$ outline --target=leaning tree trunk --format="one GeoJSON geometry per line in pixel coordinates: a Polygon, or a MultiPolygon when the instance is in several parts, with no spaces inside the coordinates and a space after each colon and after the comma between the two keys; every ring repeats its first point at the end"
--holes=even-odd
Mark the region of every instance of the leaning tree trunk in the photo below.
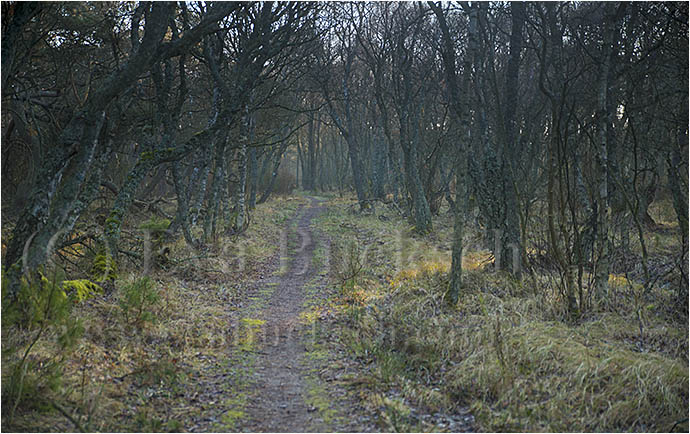
{"type": "Polygon", "coordinates": [[[116,259],[118,255],[118,249],[117,247],[120,237],[123,220],[129,208],[135,199],[135,194],[137,189],[143,180],[153,168],[159,165],[161,161],[154,148],[143,152],[132,169],[128,173],[125,183],[120,189],[113,205],[106,220],[105,229],[105,240],[109,253],[116,259]]]}
{"type": "MultiPolygon", "coordinates": [[[[153,6],[145,27],[145,36],[137,50],[124,67],[113,73],[100,88],[92,92],[85,106],[72,117],[60,134],[57,145],[49,147],[38,176],[28,205],[15,228],[5,256],[5,266],[9,268],[20,260],[27,245],[32,244],[28,250],[29,256],[36,254],[27,264],[31,270],[35,265],[44,264],[48,256],[48,244],[56,233],[49,234],[52,226],[56,231],[64,229],[55,225],[64,223],[60,221],[50,222],[56,212],[59,214],[68,212],[72,202],[71,198],[76,192],[64,192],[70,198],[54,207],[52,202],[58,199],[63,188],[80,190],[83,177],[70,175],[66,180],[61,180],[64,173],[82,174],[83,169],[88,172],[89,167],[79,166],[74,173],[66,169],[76,161],[81,161],[88,166],[91,162],[92,153],[103,121],[104,112],[110,102],[124,91],[137,79],[141,72],[150,67],[152,63],[168,24],[168,18],[173,11],[174,5],[160,3],[153,6]],[[66,153],[71,149],[77,149],[77,156],[70,157],[66,153]]],[[[3,68],[3,74],[11,72],[11,67],[3,68]]],[[[3,53],[6,44],[3,38],[3,53]]],[[[9,57],[2,62],[13,60],[9,57]]],[[[13,291],[18,285],[12,284],[13,291]]]]}
{"type": "Polygon", "coordinates": [[[27,270],[35,270],[39,267],[46,264],[60,235],[72,229],[65,224],[70,220],[75,221],[73,210],[85,207],[79,204],[80,193],[91,167],[98,144],[98,138],[106,114],[102,112],[100,116],[91,123],[86,126],[80,141],[82,145],[76,156],[71,159],[65,172],[72,174],[61,183],[50,204],[50,211],[45,224],[29,238],[24,258],[24,265],[27,270]]]}
{"type": "MultiPolygon", "coordinates": [[[[222,116],[222,122],[215,123],[205,130],[193,136],[186,142],[178,146],[173,147],[165,146],[171,142],[171,137],[165,137],[162,144],[151,150],[142,153],[137,162],[128,175],[126,183],[121,189],[106,222],[106,239],[110,252],[116,256],[123,217],[134,199],[134,193],[140,182],[146,175],[151,168],[163,163],[175,162],[192,152],[203,148],[203,144],[212,140],[221,124],[225,125],[232,124],[226,116],[222,116]]],[[[204,174],[200,183],[204,186],[199,198],[203,201],[208,170],[204,174]]]]}

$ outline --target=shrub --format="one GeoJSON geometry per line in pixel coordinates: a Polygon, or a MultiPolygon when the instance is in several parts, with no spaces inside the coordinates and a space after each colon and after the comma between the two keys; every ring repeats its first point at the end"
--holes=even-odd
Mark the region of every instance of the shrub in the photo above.
{"type": "Polygon", "coordinates": [[[19,290],[15,298],[10,297],[7,291],[8,284],[3,273],[2,298],[2,356],[3,360],[2,381],[2,406],[10,425],[17,409],[35,409],[50,408],[55,394],[61,391],[63,368],[66,357],[72,352],[83,332],[82,323],[70,314],[74,299],[66,294],[65,282],[56,270],[51,279],[39,272],[33,280],[22,277],[19,290]],[[47,350],[39,354],[36,350],[38,341],[45,342],[47,350]]]}
{"type": "Polygon", "coordinates": [[[154,313],[151,309],[160,301],[160,297],[156,289],[156,285],[154,281],[146,276],[126,285],[123,290],[119,304],[124,316],[126,323],[140,326],[147,322],[151,322],[155,321],[155,317],[154,313]]]}
{"type": "Polygon", "coordinates": [[[341,283],[341,286],[345,286],[355,284],[357,279],[363,271],[364,265],[361,255],[359,245],[355,242],[351,241],[336,251],[340,257],[336,262],[336,274],[341,283]]]}

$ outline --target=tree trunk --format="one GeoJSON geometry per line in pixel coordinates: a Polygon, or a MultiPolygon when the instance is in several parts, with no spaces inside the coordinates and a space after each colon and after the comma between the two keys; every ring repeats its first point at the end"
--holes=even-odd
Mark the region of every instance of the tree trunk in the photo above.
{"type": "Polygon", "coordinates": [[[386,182],[386,158],[388,152],[387,147],[387,142],[382,138],[380,134],[375,134],[372,152],[373,152],[372,172],[373,190],[373,197],[377,199],[383,200],[385,196],[385,191],[384,186],[386,182]]]}
{"type": "Polygon", "coordinates": [[[614,26],[613,7],[611,2],[605,6],[604,24],[603,28],[604,36],[601,61],[597,86],[597,182],[598,186],[597,195],[597,223],[595,239],[597,258],[594,280],[595,292],[595,299],[601,300],[608,295],[608,282],[610,266],[609,254],[610,246],[610,223],[609,190],[608,181],[609,175],[608,148],[607,141],[609,137],[608,130],[611,123],[610,115],[607,111],[607,97],[609,89],[609,73],[614,41],[614,26]]]}
{"type": "Polygon", "coordinates": [[[256,205],[256,193],[258,186],[258,163],[257,152],[256,147],[249,147],[249,162],[250,166],[249,173],[249,180],[250,192],[248,204],[248,209],[253,210],[256,205]]]}
{"type": "Polygon", "coordinates": [[[278,173],[279,167],[282,160],[283,155],[288,146],[287,141],[280,145],[280,148],[275,157],[273,169],[270,180],[269,184],[261,197],[257,203],[261,204],[267,201],[271,194],[273,190],[278,173]]]}
{"type": "Polygon", "coordinates": [[[222,139],[215,147],[214,168],[212,175],[212,181],[210,189],[210,194],[207,206],[207,211],[204,222],[204,241],[208,242],[215,239],[217,227],[217,222],[220,211],[221,198],[220,197],[226,187],[224,174],[226,162],[225,159],[225,149],[227,140],[226,133],[222,139]]]}
{"type": "Polygon", "coordinates": [[[40,266],[46,264],[57,241],[56,237],[63,233],[70,231],[71,227],[66,226],[67,220],[76,221],[74,214],[75,209],[84,209],[85,205],[79,203],[80,194],[85,180],[90,170],[98,144],[98,139],[106,113],[101,113],[99,117],[85,126],[83,134],[79,142],[82,146],[74,157],[70,159],[66,172],[72,174],[62,182],[51,203],[46,224],[32,236],[29,240],[24,259],[24,265],[28,271],[36,270],[40,266]]]}
{"type": "Polygon", "coordinates": [[[199,151],[202,151],[203,158],[200,169],[198,181],[195,189],[190,194],[190,222],[192,226],[196,225],[198,219],[200,215],[206,194],[208,179],[210,171],[210,160],[209,155],[213,152],[214,146],[212,143],[207,145],[199,151]]]}
{"type": "Polygon", "coordinates": [[[315,123],[314,114],[310,113],[308,128],[306,159],[306,170],[303,174],[305,190],[313,191],[315,190],[316,176],[316,149],[315,128],[316,130],[315,123]]]}
{"type": "Polygon", "coordinates": [[[525,19],[524,3],[514,1],[511,5],[511,15],[512,25],[509,52],[509,58],[506,75],[506,98],[504,114],[504,124],[505,138],[502,165],[504,201],[504,218],[502,228],[503,239],[501,245],[504,268],[511,270],[514,275],[519,277],[521,273],[521,264],[522,250],[519,230],[520,226],[515,175],[520,154],[516,123],[516,110],[518,105],[519,67],[522,44],[522,31],[525,19]]]}
{"type": "Polygon", "coordinates": [[[677,134],[678,138],[678,145],[674,147],[667,158],[667,164],[669,184],[671,192],[673,204],[679,224],[679,231],[684,240],[687,240],[688,228],[688,208],[687,179],[688,167],[682,156],[682,152],[687,153],[688,145],[688,140],[687,131],[680,127],[677,134]],[[682,180],[685,180],[685,186],[682,185],[682,180]]]}
{"type": "Polygon", "coordinates": [[[351,135],[347,141],[348,145],[348,154],[350,158],[351,166],[353,177],[353,181],[357,195],[361,211],[368,207],[366,200],[366,193],[364,185],[364,174],[365,174],[359,154],[359,143],[351,135]]]}
{"type": "Polygon", "coordinates": [[[247,167],[247,157],[248,157],[246,140],[239,151],[238,162],[238,169],[239,181],[237,195],[237,213],[235,217],[234,227],[236,232],[240,232],[244,229],[246,218],[245,219],[246,209],[245,199],[246,195],[247,167]]]}
{"type": "MultiPolygon", "coordinates": [[[[438,20],[442,36],[442,47],[441,51],[448,88],[448,97],[450,101],[454,121],[460,125],[461,131],[469,132],[469,86],[471,78],[471,70],[477,47],[476,33],[477,29],[476,11],[474,7],[465,7],[469,15],[468,38],[469,42],[468,53],[465,53],[463,67],[464,71],[461,90],[455,67],[455,51],[446,19],[441,7],[432,2],[428,2],[438,20]]],[[[454,230],[452,248],[452,260],[450,274],[450,282],[446,297],[448,303],[452,306],[456,306],[462,287],[462,266],[464,225],[466,219],[467,205],[468,163],[469,133],[466,140],[461,140],[455,167],[456,181],[456,190],[454,212],[454,230]]]]}
{"type": "MultiPolygon", "coordinates": [[[[173,180],[178,201],[177,211],[175,220],[183,232],[184,237],[188,245],[189,245],[195,249],[197,249],[199,245],[198,241],[193,238],[190,229],[188,214],[188,201],[189,195],[188,191],[193,183],[187,184],[183,182],[182,175],[180,169],[180,161],[173,163],[172,167],[173,173],[173,180]]],[[[171,231],[174,235],[177,226],[171,225],[171,231]]]]}
{"type": "Polygon", "coordinates": [[[414,217],[415,230],[421,234],[429,233],[432,229],[431,213],[419,173],[417,158],[417,145],[410,136],[409,129],[409,122],[406,115],[401,116],[400,141],[403,151],[403,161],[405,172],[406,185],[412,199],[412,210],[414,217]]]}

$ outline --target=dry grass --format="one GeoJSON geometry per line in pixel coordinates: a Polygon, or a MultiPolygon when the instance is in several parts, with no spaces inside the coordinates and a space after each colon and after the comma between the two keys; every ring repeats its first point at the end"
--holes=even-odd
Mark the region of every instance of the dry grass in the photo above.
{"type": "MultiPolygon", "coordinates": [[[[168,262],[152,271],[158,301],[150,307],[153,320],[136,322],[125,320],[121,305],[124,287],[140,277],[139,265],[119,270],[119,278],[108,292],[77,304],[71,315],[82,320],[85,332],[73,354],[65,360],[61,388],[43,397],[60,405],[82,429],[89,431],[179,431],[183,429],[213,429],[203,423],[203,418],[219,416],[225,409],[222,403],[214,403],[216,394],[231,395],[222,389],[228,385],[212,379],[230,369],[227,362],[229,344],[234,341],[229,329],[234,312],[246,299],[244,282],[252,281],[263,273],[270,258],[279,248],[281,230],[305,199],[279,197],[257,207],[247,231],[238,237],[221,237],[204,252],[195,252],[178,239],[172,243],[168,262]]],[[[11,426],[6,425],[6,414],[3,410],[2,429],[22,431],[72,431],[80,429],[59,412],[44,408],[19,408],[11,426]]],[[[25,347],[31,333],[15,328],[3,329],[3,384],[9,374],[5,368],[13,356],[4,351],[11,346],[25,347]]],[[[47,335],[36,344],[30,356],[37,360],[50,359],[55,352],[55,337],[47,335]]]]}
{"type": "MultiPolygon", "coordinates": [[[[382,426],[388,430],[444,430],[424,423],[419,412],[453,414],[468,405],[483,431],[687,431],[688,403],[688,324],[666,313],[674,298],[671,292],[657,286],[645,297],[640,297],[638,284],[618,275],[611,275],[612,292],[616,297],[615,309],[591,311],[574,323],[564,320],[562,301],[549,276],[536,276],[521,283],[505,275],[485,270],[490,255],[479,250],[465,256],[464,291],[456,309],[449,310],[442,302],[450,256],[438,247],[442,239],[411,238],[400,243],[398,234],[407,226],[400,218],[383,223],[376,216],[352,217],[343,201],[331,201],[325,224],[340,239],[354,238],[362,245],[368,241],[380,247],[354,289],[347,308],[341,309],[350,326],[342,341],[362,362],[362,373],[355,383],[371,409],[379,413],[382,426]],[[378,280],[390,266],[389,258],[395,258],[399,247],[412,251],[412,260],[378,280]]],[[[434,225],[447,233],[449,225],[443,221],[434,225]]]]}

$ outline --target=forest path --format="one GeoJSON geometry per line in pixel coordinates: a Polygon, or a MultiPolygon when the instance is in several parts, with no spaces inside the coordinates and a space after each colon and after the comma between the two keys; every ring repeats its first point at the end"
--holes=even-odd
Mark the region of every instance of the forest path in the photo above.
{"type": "Polygon", "coordinates": [[[272,276],[257,283],[252,299],[252,305],[245,310],[238,324],[237,352],[230,363],[243,365],[235,379],[236,387],[235,393],[242,403],[242,412],[238,412],[236,422],[232,412],[227,413],[224,419],[228,427],[247,432],[291,432],[370,431],[372,427],[352,426],[355,420],[350,413],[353,407],[341,399],[333,400],[334,394],[343,397],[344,393],[331,383],[327,385],[318,377],[328,357],[319,341],[326,339],[317,329],[317,323],[304,321],[304,314],[324,292],[328,271],[324,252],[328,250],[329,243],[319,232],[317,240],[311,222],[325,209],[317,199],[309,198],[310,204],[303,207],[283,231],[279,253],[273,264],[275,270],[272,276]]]}
{"type": "Polygon", "coordinates": [[[318,425],[313,417],[313,410],[304,402],[305,385],[303,380],[302,365],[305,348],[301,338],[299,316],[302,310],[304,294],[303,289],[314,273],[311,261],[315,247],[310,229],[311,220],[323,210],[316,200],[311,199],[311,204],[298,215],[296,230],[300,245],[291,258],[285,256],[289,248],[288,241],[289,234],[281,240],[280,257],[280,268],[274,277],[263,285],[276,286],[260,316],[262,321],[261,348],[254,363],[256,369],[253,396],[248,411],[248,423],[243,427],[249,431],[291,432],[300,431],[323,431],[326,427],[318,425]]]}

